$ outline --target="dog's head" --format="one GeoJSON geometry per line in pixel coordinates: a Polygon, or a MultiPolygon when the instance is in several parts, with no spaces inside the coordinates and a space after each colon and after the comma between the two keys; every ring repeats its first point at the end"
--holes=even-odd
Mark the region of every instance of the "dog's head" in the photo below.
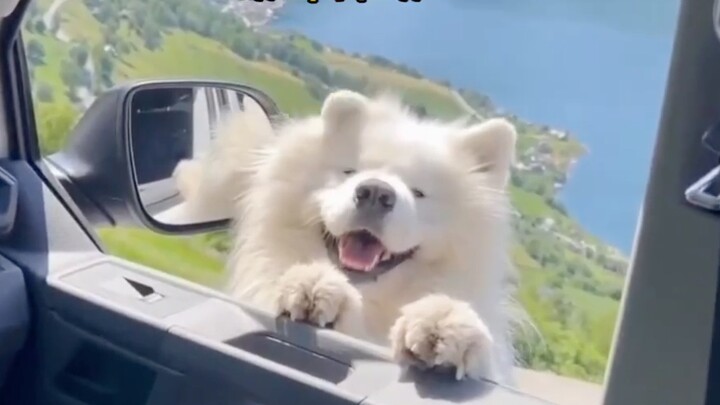
{"type": "Polygon", "coordinates": [[[509,211],[505,191],[513,158],[516,137],[514,127],[505,120],[495,119],[471,126],[420,119],[398,101],[388,97],[372,99],[350,91],[337,91],[326,99],[319,118],[305,124],[302,135],[279,150],[275,167],[287,176],[285,186],[299,190],[282,203],[283,215],[290,216],[293,223],[306,224],[313,237],[322,238],[329,257],[337,266],[356,278],[374,278],[409,261],[441,261],[451,255],[461,255],[483,243],[479,235],[496,232],[496,224],[505,224],[509,211]]]}

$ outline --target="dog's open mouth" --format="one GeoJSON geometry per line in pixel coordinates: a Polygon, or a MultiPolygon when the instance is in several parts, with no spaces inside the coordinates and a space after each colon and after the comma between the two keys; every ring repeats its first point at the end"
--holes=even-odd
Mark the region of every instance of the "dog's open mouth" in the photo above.
{"type": "Polygon", "coordinates": [[[367,230],[355,230],[336,237],[325,231],[325,241],[329,256],[338,267],[355,276],[370,276],[374,278],[392,269],[412,257],[417,248],[398,253],[390,252],[377,237],[367,230]]]}

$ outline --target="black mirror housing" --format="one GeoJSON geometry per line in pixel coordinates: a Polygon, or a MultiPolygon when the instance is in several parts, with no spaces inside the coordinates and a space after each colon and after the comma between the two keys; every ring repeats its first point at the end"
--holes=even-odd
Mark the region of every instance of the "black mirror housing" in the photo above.
{"type": "Polygon", "coordinates": [[[140,226],[165,234],[189,234],[205,232],[226,228],[230,224],[230,219],[221,219],[205,222],[170,224],[155,219],[142,203],[134,159],[130,129],[131,123],[131,99],[138,91],[157,89],[198,89],[207,88],[227,90],[253,99],[272,122],[283,117],[275,102],[265,93],[252,87],[224,82],[205,80],[155,80],[129,83],[111,89],[100,95],[82,117],[74,129],[66,145],[61,151],[46,157],[46,161],[91,224],[110,226],[140,226]]]}

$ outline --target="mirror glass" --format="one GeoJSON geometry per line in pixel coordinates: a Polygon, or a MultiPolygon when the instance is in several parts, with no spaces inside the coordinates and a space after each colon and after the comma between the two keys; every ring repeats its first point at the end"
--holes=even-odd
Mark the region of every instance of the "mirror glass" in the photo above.
{"type": "MultiPolygon", "coordinates": [[[[259,102],[242,90],[224,87],[194,86],[184,84],[179,87],[142,87],[132,93],[129,99],[129,133],[135,179],[141,202],[146,212],[159,223],[165,225],[184,225],[228,219],[232,213],[226,207],[205,204],[203,210],[190,209],[186,187],[197,187],[197,183],[188,185],[175,174],[180,165],[192,166],[193,170],[203,163],[203,158],[221,133],[221,124],[235,114],[241,114],[259,121],[258,125],[270,125],[270,119],[259,102]]],[[[233,133],[226,136],[243,136],[243,133],[233,133]]]]}

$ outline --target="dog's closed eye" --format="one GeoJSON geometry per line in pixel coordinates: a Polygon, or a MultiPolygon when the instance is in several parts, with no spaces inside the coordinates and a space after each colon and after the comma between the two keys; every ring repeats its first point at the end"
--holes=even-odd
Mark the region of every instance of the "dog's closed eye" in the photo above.
{"type": "Polygon", "coordinates": [[[356,173],[356,170],[354,169],[345,169],[344,171],[343,169],[343,174],[348,175],[352,175],[356,173]]]}
{"type": "Polygon", "coordinates": [[[424,192],[422,190],[415,188],[413,188],[412,191],[413,195],[417,198],[423,198],[426,196],[424,192]]]}

